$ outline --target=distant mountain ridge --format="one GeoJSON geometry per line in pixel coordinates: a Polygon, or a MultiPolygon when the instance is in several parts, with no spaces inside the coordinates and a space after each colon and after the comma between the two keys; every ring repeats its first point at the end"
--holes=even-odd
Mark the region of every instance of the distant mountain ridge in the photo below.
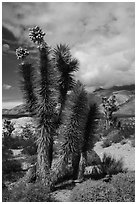
{"type": "MultiPolygon", "coordinates": [[[[135,89],[135,84],[133,84],[129,85],[117,86],[114,86],[110,88],[109,89],[109,90],[116,91],[125,90],[130,91],[134,91],[135,89]]],[[[101,90],[108,90],[101,87],[98,88],[93,92],[103,91],[101,90]]]]}
{"type": "MultiPolygon", "coordinates": [[[[109,97],[110,95],[115,94],[118,102],[121,106],[119,113],[122,114],[129,114],[134,115],[135,113],[135,86],[133,83],[132,85],[116,86],[110,87],[112,88],[106,89],[100,88],[96,90],[92,93],[88,93],[88,97],[89,103],[97,103],[99,107],[101,104],[103,95],[104,96],[109,97]]],[[[3,108],[2,113],[3,117],[5,115],[29,115],[29,113],[26,109],[25,104],[21,105],[19,105],[11,109],[4,109],[3,108]]]]}
{"type": "Polygon", "coordinates": [[[14,108],[10,109],[2,109],[2,115],[17,115],[28,114],[28,110],[27,112],[25,104],[20,104],[22,105],[15,106],[14,108]]]}

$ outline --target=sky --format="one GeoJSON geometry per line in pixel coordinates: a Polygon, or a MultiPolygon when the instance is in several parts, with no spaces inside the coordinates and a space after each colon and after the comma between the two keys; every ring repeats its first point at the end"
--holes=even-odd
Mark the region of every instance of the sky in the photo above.
{"type": "Polygon", "coordinates": [[[2,52],[2,102],[3,108],[10,108],[23,102],[22,93],[20,89],[20,77],[18,71],[18,62],[15,55],[15,50],[21,45],[32,49],[32,45],[30,42],[28,35],[28,28],[37,25],[41,27],[46,34],[45,41],[53,47],[54,47],[58,44],[63,43],[68,44],[71,50],[72,55],[79,60],[79,70],[75,75],[76,79],[78,79],[85,85],[87,90],[91,92],[96,88],[101,87],[108,88],[117,85],[126,85],[135,83],[135,2],[125,2],[120,3],[112,2],[111,3],[105,2],[75,2],[63,2],[60,3],[48,2],[2,2],[2,43],[3,47],[2,52]]]}

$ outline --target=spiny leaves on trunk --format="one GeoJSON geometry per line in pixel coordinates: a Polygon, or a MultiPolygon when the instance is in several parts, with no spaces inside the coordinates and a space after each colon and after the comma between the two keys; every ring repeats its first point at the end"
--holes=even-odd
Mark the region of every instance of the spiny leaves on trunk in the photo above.
{"type": "Polygon", "coordinates": [[[66,99],[67,93],[68,91],[73,89],[74,85],[76,84],[74,78],[73,73],[77,71],[78,71],[78,66],[79,64],[77,60],[78,59],[72,58],[69,47],[66,45],[59,44],[61,45],[57,45],[57,46],[53,51],[53,60],[55,64],[55,66],[59,72],[60,76],[58,81],[60,94],[61,112],[64,107],[66,99]]]}
{"type": "Polygon", "coordinates": [[[63,139],[63,143],[61,146],[61,156],[62,154],[59,164],[61,165],[58,165],[55,171],[54,180],[56,181],[58,177],[61,177],[64,173],[65,169],[63,169],[64,165],[67,166],[67,162],[69,158],[72,160],[74,155],[76,156],[79,155],[82,150],[82,146],[85,126],[88,108],[87,95],[83,86],[79,81],[75,86],[69,97],[65,111],[64,122],[61,127],[60,132],[60,137],[61,135],[63,139]]]}
{"type": "Polygon", "coordinates": [[[55,88],[54,83],[55,85],[56,79],[54,73],[54,68],[51,63],[50,56],[50,51],[49,47],[45,44],[44,44],[39,48],[40,54],[40,77],[41,75],[40,82],[40,88],[39,92],[40,98],[40,102],[38,110],[38,125],[41,130],[41,134],[37,141],[38,145],[38,164],[40,171],[40,175],[42,175],[46,180],[46,174],[49,170],[51,166],[52,162],[53,146],[53,137],[55,129],[55,121],[54,121],[56,116],[55,109],[56,105],[55,98],[55,88]]]}
{"type": "Polygon", "coordinates": [[[54,185],[58,180],[59,179],[66,175],[68,172],[68,155],[66,154],[61,154],[59,158],[57,160],[53,165],[50,173],[51,181],[51,185],[54,186],[54,185]]]}
{"type": "Polygon", "coordinates": [[[62,146],[63,151],[69,155],[74,153],[77,154],[81,151],[81,146],[83,142],[83,137],[85,124],[87,113],[87,95],[84,88],[80,82],[78,82],[74,88],[70,96],[69,104],[68,105],[68,109],[66,109],[66,119],[63,125],[63,131],[60,133],[62,134],[64,138],[64,142],[62,146]]]}
{"type": "Polygon", "coordinates": [[[97,126],[97,122],[96,119],[98,115],[98,109],[95,103],[94,105],[90,105],[90,108],[89,108],[86,120],[86,124],[85,124],[83,137],[82,148],[80,158],[74,155],[73,161],[72,166],[73,164],[74,179],[77,179],[75,178],[82,180],[84,177],[84,173],[87,162],[87,151],[93,150],[92,149],[95,143],[95,131],[97,126]],[[79,161],[79,165],[78,162],[78,160],[79,161]],[[76,171],[77,173],[77,174],[75,173],[76,171]],[[74,164],[76,164],[77,162],[77,165],[74,164]]]}
{"type": "Polygon", "coordinates": [[[94,104],[90,105],[90,106],[87,118],[85,129],[84,135],[84,139],[83,143],[82,152],[85,152],[91,150],[93,148],[95,141],[95,132],[97,128],[97,119],[99,112],[98,113],[98,108],[96,104],[94,104]]]}
{"type": "Polygon", "coordinates": [[[35,110],[36,112],[37,102],[37,97],[35,93],[35,79],[34,75],[35,75],[34,71],[34,67],[32,67],[32,65],[30,63],[26,62],[27,63],[22,63],[19,67],[19,71],[23,79],[22,81],[21,79],[21,88],[24,94],[24,97],[26,101],[27,108],[29,111],[31,113],[35,115],[36,114],[35,110]]]}
{"type": "Polygon", "coordinates": [[[53,145],[52,137],[50,137],[48,133],[47,133],[45,128],[43,127],[41,127],[41,133],[39,137],[37,142],[38,146],[37,153],[38,151],[37,160],[37,171],[38,179],[40,179],[44,185],[49,185],[50,179],[50,170],[52,159],[52,155],[53,149],[52,151],[53,145]]]}
{"type": "Polygon", "coordinates": [[[57,93],[56,86],[56,73],[52,64],[50,57],[51,51],[49,47],[45,44],[39,49],[40,53],[40,83],[40,87],[39,91],[40,101],[38,110],[39,126],[40,127],[44,125],[44,128],[45,126],[47,132],[50,133],[54,128],[54,121],[56,113],[55,114],[56,100],[55,102],[57,96],[56,91],[57,93]]]}

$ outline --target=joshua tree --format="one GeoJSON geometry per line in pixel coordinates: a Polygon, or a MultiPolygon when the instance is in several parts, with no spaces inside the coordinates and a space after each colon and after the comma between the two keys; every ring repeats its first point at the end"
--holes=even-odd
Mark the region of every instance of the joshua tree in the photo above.
{"type": "Polygon", "coordinates": [[[104,113],[106,120],[106,129],[107,129],[111,126],[109,125],[115,126],[116,122],[116,117],[113,117],[113,113],[117,111],[118,111],[119,108],[117,104],[116,103],[116,99],[115,95],[110,96],[109,98],[105,97],[102,98],[102,103],[104,111],[104,113]]]}
{"type": "Polygon", "coordinates": [[[53,137],[55,133],[57,126],[57,121],[59,121],[60,116],[65,103],[66,96],[68,91],[71,90],[75,83],[73,77],[72,72],[78,69],[78,61],[72,58],[68,47],[64,45],[57,46],[52,53],[51,49],[43,39],[45,34],[38,26],[30,29],[30,37],[33,42],[38,44],[38,46],[40,57],[40,63],[39,68],[40,76],[36,82],[36,73],[34,69],[31,64],[26,58],[30,54],[26,49],[20,48],[16,50],[17,57],[22,60],[20,67],[20,72],[22,76],[23,80],[21,82],[25,100],[27,105],[27,108],[30,112],[35,118],[38,124],[38,128],[40,131],[40,136],[38,136],[37,144],[38,146],[38,155],[37,159],[38,171],[37,171],[40,178],[44,183],[48,177],[52,162],[53,144],[53,137]],[[59,95],[59,100],[61,107],[58,114],[56,110],[56,106],[58,101],[58,95],[59,95]],[[58,91],[61,94],[57,95],[58,91]]]}
{"type": "Polygon", "coordinates": [[[72,57],[68,46],[64,45],[58,45],[53,51],[43,39],[45,34],[38,26],[30,29],[30,37],[33,42],[38,44],[39,53],[40,57],[39,72],[38,78],[36,78],[36,71],[26,57],[30,54],[27,50],[22,48],[17,49],[16,53],[18,58],[22,60],[20,67],[20,72],[23,79],[21,82],[25,100],[27,105],[27,108],[35,119],[37,121],[39,133],[37,143],[38,148],[37,151],[37,170],[38,178],[46,185],[50,182],[54,182],[63,169],[67,165],[69,157],[71,158],[73,169],[74,177],[78,177],[78,170],[82,171],[79,175],[83,174],[84,160],[80,159],[80,157],[86,159],[86,153],[92,146],[95,127],[95,119],[97,114],[97,110],[96,106],[88,107],[87,95],[83,86],[80,82],[75,83],[73,72],[78,71],[78,61],[72,57]],[[53,149],[53,141],[56,130],[61,123],[61,131],[64,141],[62,147],[62,154],[59,160],[55,166],[56,169],[52,168],[52,172],[50,173],[52,161],[53,149]],[[64,121],[62,119],[62,109],[65,112],[64,121]],[[67,95],[68,91],[72,91],[71,92],[68,98],[67,95]],[[60,104],[60,107],[57,111],[57,105],[60,104]],[[80,169],[79,166],[79,161],[80,163],[80,169]]]}

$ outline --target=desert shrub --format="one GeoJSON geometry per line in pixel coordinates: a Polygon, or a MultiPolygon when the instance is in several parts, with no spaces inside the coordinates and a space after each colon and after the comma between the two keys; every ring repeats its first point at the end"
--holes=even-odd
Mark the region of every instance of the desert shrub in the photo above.
{"type": "Polygon", "coordinates": [[[46,202],[50,201],[49,191],[48,188],[44,187],[43,186],[41,183],[37,183],[33,184],[29,183],[30,184],[23,182],[21,182],[21,183],[13,188],[10,193],[9,202],[46,202]]]}
{"type": "Polygon", "coordinates": [[[101,162],[100,165],[94,167],[94,172],[93,170],[92,176],[98,178],[102,178],[106,176],[107,175],[113,175],[117,174],[121,172],[126,172],[126,169],[123,168],[123,163],[122,159],[118,160],[117,160],[110,155],[108,155],[104,154],[101,162]]]}
{"type": "Polygon", "coordinates": [[[111,182],[112,185],[117,189],[119,196],[120,198],[121,196],[121,203],[122,201],[125,202],[135,202],[135,172],[129,172],[125,174],[121,173],[118,174],[113,176],[111,182]]]}
{"type": "Polygon", "coordinates": [[[21,164],[18,160],[12,159],[14,160],[7,160],[3,162],[3,166],[2,167],[3,174],[10,174],[14,172],[17,172],[22,170],[21,165],[21,164]]]}
{"type": "Polygon", "coordinates": [[[3,124],[2,139],[2,172],[3,182],[8,176],[12,177],[11,173],[17,172],[22,170],[21,168],[21,164],[17,159],[16,161],[13,155],[12,150],[11,150],[15,141],[16,140],[12,137],[12,133],[14,129],[13,123],[12,125],[11,121],[5,120],[3,124]]]}
{"type": "Polygon", "coordinates": [[[104,128],[102,131],[103,137],[107,137],[114,129],[113,127],[110,127],[107,129],[104,128]]]}
{"type": "Polygon", "coordinates": [[[88,151],[87,154],[87,166],[97,165],[100,164],[101,160],[98,154],[93,150],[92,151],[88,151]]]}
{"type": "Polygon", "coordinates": [[[124,138],[120,131],[115,129],[111,131],[110,131],[106,138],[104,139],[103,144],[102,143],[103,148],[108,147],[112,145],[112,143],[117,143],[121,142],[124,138]]]}
{"type": "Polygon", "coordinates": [[[28,125],[27,125],[24,127],[23,128],[22,132],[20,136],[22,138],[21,141],[23,150],[22,153],[30,156],[35,155],[36,155],[37,151],[36,138],[35,133],[32,131],[30,126],[28,125]]]}
{"type": "Polygon", "coordinates": [[[107,139],[103,140],[102,147],[105,148],[106,148],[112,145],[112,140],[111,142],[110,138],[105,138],[107,139]]]}
{"type": "Polygon", "coordinates": [[[130,125],[131,126],[125,125],[127,126],[123,126],[121,129],[121,134],[125,137],[123,138],[127,139],[131,137],[131,135],[135,135],[135,127],[133,124],[132,126],[130,125]]]}
{"type": "Polygon", "coordinates": [[[135,147],[135,138],[131,140],[131,146],[134,147],[135,147]]]}
{"type": "Polygon", "coordinates": [[[117,200],[117,194],[116,190],[113,186],[112,184],[106,183],[102,181],[95,181],[89,180],[75,187],[73,191],[72,190],[71,201],[74,202],[112,202],[117,200]]]}
{"type": "Polygon", "coordinates": [[[8,201],[9,197],[9,191],[5,184],[3,182],[2,184],[2,202],[4,202],[8,201]]]}

